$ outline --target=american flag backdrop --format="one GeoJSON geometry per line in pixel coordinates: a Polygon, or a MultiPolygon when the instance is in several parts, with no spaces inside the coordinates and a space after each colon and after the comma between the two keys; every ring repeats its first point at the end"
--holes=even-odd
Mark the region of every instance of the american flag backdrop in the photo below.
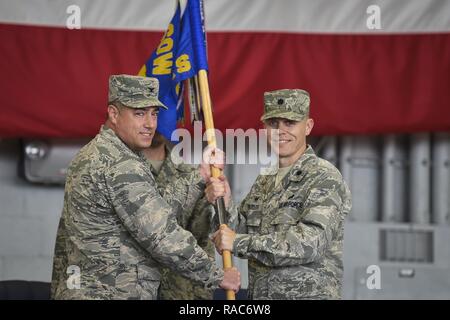
{"type": "MultiPolygon", "coordinates": [[[[303,88],[311,93],[311,116],[317,120],[313,134],[364,134],[450,130],[450,0],[348,0],[332,1],[282,0],[205,0],[210,85],[216,127],[221,130],[228,128],[260,128],[264,91],[286,88],[303,88]]],[[[0,0],[0,137],[86,137],[95,135],[106,116],[108,78],[110,74],[137,74],[161,39],[175,9],[175,1],[145,0],[58,0],[24,0],[20,1],[0,0]],[[79,8],[81,29],[69,29],[74,20],[74,5],[79,8]]]]}

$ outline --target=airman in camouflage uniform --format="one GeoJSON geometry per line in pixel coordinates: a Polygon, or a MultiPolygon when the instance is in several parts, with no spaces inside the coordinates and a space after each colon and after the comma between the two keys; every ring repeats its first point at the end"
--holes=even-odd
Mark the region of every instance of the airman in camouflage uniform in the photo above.
{"type": "Polygon", "coordinates": [[[217,250],[230,249],[238,257],[248,259],[249,273],[249,299],[339,299],[341,295],[341,285],[343,270],[342,256],[344,219],[351,207],[351,197],[350,192],[339,171],[331,163],[316,156],[311,146],[306,144],[306,137],[312,129],[313,121],[309,117],[309,95],[305,90],[281,90],[264,93],[265,112],[261,119],[268,130],[269,138],[274,138],[276,145],[272,144],[279,157],[279,169],[267,174],[258,176],[251,190],[240,205],[238,210],[230,209],[229,218],[229,225],[235,232],[223,226],[214,234],[217,250]]]}
{"type": "Polygon", "coordinates": [[[204,165],[183,178],[172,181],[164,190],[165,199],[158,191],[156,183],[146,159],[140,151],[150,146],[156,125],[157,107],[165,107],[158,99],[158,79],[121,75],[110,77],[108,120],[94,139],[80,150],[69,166],[66,182],[64,205],[57,236],[52,284],[52,297],[56,299],[156,299],[160,282],[160,267],[165,266],[210,288],[222,287],[226,289],[237,290],[239,284],[239,274],[236,269],[223,271],[215,266],[215,262],[198,246],[194,236],[177,225],[176,218],[179,211],[194,206],[204,189],[208,166],[204,165]],[[79,267],[80,289],[67,286],[68,276],[65,271],[71,266],[79,267]]]}
{"type": "MultiPolygon", "coordinates": [[[[181,159],[175,154],[171,152],[173,145],[160,134],[156,132],[150,148],[143,150],[143,152],[151,164],[151,169],[161,194],[166,186],[176,179],[189,176],[196,167],[183,163],[181,159]],[[177,158],[175,162],[171,159],[173,157],[177,158]],[[162,154],[158,158],[156,154],[162,154]]],[[[207,202],[206,198],[202,197],[197,202],[193,208],[187,208],[183,211],[178,211],[177,220],[178,224],[184,229],[189,231],[193,234],[201,248],[212,258],[214,258],[214,247],[212,243],[209,239],[209,230],[213,207],[207,202]]],[[[191,280],[167,268],[161,270],[162,278],[161,276],[160,298],[166,300],[212,300],[214,290],[205,288],[191,280]]]]}

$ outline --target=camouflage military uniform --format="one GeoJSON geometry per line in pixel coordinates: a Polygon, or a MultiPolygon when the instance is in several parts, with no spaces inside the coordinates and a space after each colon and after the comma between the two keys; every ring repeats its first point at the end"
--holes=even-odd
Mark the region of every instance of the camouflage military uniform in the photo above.
{"type": "MultiPolygon", "coordinates": [[[[193,208],[186,208],[182,211],[178,211],[177,218],[178,223],[182,228],[191,232],[197,240],[199,245],[208,253],[210,257],[214,258],[214,249],[212,243],[208,238],[209,233],[210,219],[213,208],[203,196],[197,202],[193,208]]],[[[202,285],[197,284],[191,280],[167,268],[161,270],[162,275],[160,293],[161,298],[167,300],[212,300],[214,290],[206,288],[202,285]]],[[[164,188],[172,181],[180,177],[188,177],[196,167],[185,164],[175,164],[172,160],[170,154],[171,150],[166,145],[166,154],[168,155],[164,161],[158,174],[152,167],[152,172],[156,180],[156,182],[161,193],[165,192],[164,188]]]]}
{"type": "Polygon", "coordinates": [[[328,162],[317,157],[310,146],[279,184],[275,187],[275,174],[262,175],[258,177],[250,192],[240,205],[239,215],[234,214],[230,219],[229,225],[235,228],[238,234],[234,243],[233,253],[239,257],[248,259],[249,273],[249,297],[253,299],[336,299],[340,298],[341,280],[343,270],[342,259],[343,226],[345,214],[351,209],[350,193],[338,170],[328,162]]]}
{"type": "MultiPolygon", "coordinates": [[[[237,233],[233,246],[233,252],[236,256],[248,259],[249,275],[249,299],[339,299],[341,295],[341,280],[343,271],[342,254],[344,218],[351,208],[351,197],[350,192],[339,171],[330,163],[316,156],[311,146],[307,146],[306,150],[294,164],[279,184],[275,184],[277,171],[267,174],[258,176],[249,193],[240,205],[239,210],[230,209],[229,224],[237,233]]],[[[282,90],[265,95],[266,112],[262,119],[277,117],[298,120],[304,119],[309,111],[309,95],[303,91],[282,90]]]]}
{"type": "MultiPolygon", "coordinates": [[[[179,273],[203,284],[208,288],[216,288],[223,279],[223,271],[215,266],[215,262],[200,248],[192,234],[182,229],[176,222],[177,211],[194,206],[205,187],[199,172],[195,171],[181,179],[176,180],[165,188],[165,194],[171,196],[164,199],[157,189],[156,183],[144,155],[132,151],[112,130],[103,126],[100,133],[78,153],[70,165],[67,174],[63,212],[59,225],[55,252],[52,283],[52,298],[59,299],[156,299],[160,282],[160,266],[170,267],[179,273]],[[69,289],[66,283],[68,276],[65,272],[70,265],[80,268],[80,289],[69,289]]],[[[158,86],[157,79],[126,76],[111,76],[110,81],[110,102],[117,98],[125,106],[140,108],[151,105],[157,106],[158,86]]]]}
{"type": "Polygon", "coordinates": [[[81,150],[70,166],[66,185],[64,209],[58,232],[58,238],[65,238],[64,250],[56,250],[55,263],[63,263],[56,268],[65,273],[68,266],[75,265],[81,269],[81,289],[67,289],[65,281],[68,278],[59,276],[59,281],[52,290],[55,298],[64,299],[76,298],[123,299],[129,298],[142,299],[156,299],[160,280],[159,263],[175,268],[176,272],[206,284],[210,288],[216,288],[223,276],[223,271],[215,267],[214,262],[197,244],[193,236],[178,225],[176,221],[176,213],[184,207],[192,207],[198,199],[203,187],[200,177],[196,171],[188,175],[186,180],[178,180],[169,193],[178,197],[171,199],[169,204],[161,197],[145,158],[131,151],[115,134],[111,129],[102,128],[100,134],[81,150]]]}

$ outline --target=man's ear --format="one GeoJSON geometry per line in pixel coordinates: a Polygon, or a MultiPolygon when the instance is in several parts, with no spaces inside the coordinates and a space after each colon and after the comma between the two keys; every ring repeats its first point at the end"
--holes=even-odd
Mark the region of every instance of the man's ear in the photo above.
{"type": "Polygon", "coordinates": [[[119,110],[116,106],[112,105],[108,105],[108,118],[115,126],[117,123],[117,118],[119,115],[119,110]]]}
{"type": "Polygon", "coordinates": [[[314,120],[312,118],[308,118],[306,124],[306,132],[305,130],[306,136],[308,136],[313,128],[314,124],[314,120]]]}

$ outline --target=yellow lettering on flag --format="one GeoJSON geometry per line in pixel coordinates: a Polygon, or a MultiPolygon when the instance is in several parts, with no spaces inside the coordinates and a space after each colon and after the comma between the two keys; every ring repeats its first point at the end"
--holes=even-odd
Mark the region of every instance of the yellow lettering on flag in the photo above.
{"type": "Polygon", "coordinates": [[[189,56],[187,54],[183,54],[179,56],[176,61],[177,72],[180,73],[186,72],[190,70],[191,69],[191,65],[189,60],[189,56]]]}
{"type": "Polygon", "coordinates": [[[168,29],[165,35],[157,49],[156,54],[159,55],[163,53],[165,53],[173,49],[173,39],[169,38],[173,35],[174,29],[174,28],[173,24],[169,24],[168,29]]]}
{"type": "Polygon", "coordinates": [[[172,58],[174,53],[170,52],[156,58],[153,62],[153,69],[152,73],[155,75],[164,75],[171,74],[171,68],[173,64],[172,58]]]}
{"type": "Polygon", "coordinates": [[[157,55],[168,52],[168,51],[172,50],[173,46],[173,40],[170,38],[166,38],[162,40],[156,51],[157,55]]]}

